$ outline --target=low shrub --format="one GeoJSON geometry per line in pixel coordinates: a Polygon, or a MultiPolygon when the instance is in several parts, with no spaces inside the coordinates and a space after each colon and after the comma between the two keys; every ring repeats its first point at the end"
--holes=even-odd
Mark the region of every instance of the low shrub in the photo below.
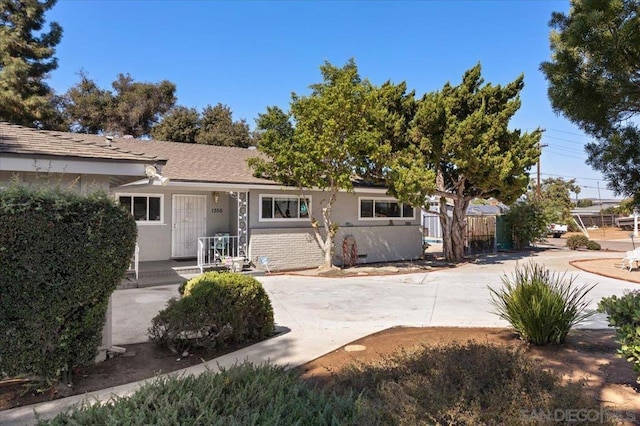
{"type": "Polygon", "coordinates": [[[183,297],[169,300],[167,307],[152,320],[152,326],[148,331],[151,340],[178,352],[191,347],[202,347],[209,350],[227,343],[238,343],[263,339],[272,334],[274,330],[273,310],[268,295],[260,283],[252,277],[236,273],[207,272],[191,280],[185,285],[183,297]]]}
{"type": "Polygon", "coordinates": [[[566,246],[572,250],[576,250],[581,247],[586,247],[589,243],[589,239],[584,235],[576,234],[578,235],[573,235],[567,238],[566,245],[566,246]]]}
{"type": "Polygon", "coordinates": [[[591,410],[600,411],[598,403],[584,394],[580,383],[563,384],[560,376],[543,369],[521,349],[516,349],[472,342],[421,347],[411,352],[399,352],[375,364],[353,364],[344,368],[337,373],[330,389],[339,394],[350,392],[361,395],[359,403],[369,414],[369,418],[376,419],[372,424],[406,425],[429,424],[484,425],[553,424],[553,413],[560,409],[591,410]]]}
{"type": "Polygon", "coordinates": [[[531,263],[523,267],[517,266],[511,278],[506,275],[502,277],[504,288],[499,290],[489,289],[492,296],[492,302],[496,308],[496,313],[510,323],[525,341],[538,345],[558,344],[564,341],[571,327],[581,322],[594,313],[585,311],[589,303],[585,298],[587,294],[595,285],[589,286],[573,287],[574,277],[565,278],[566,274],[561,275],[552,273],[541,265],[531,263]]]}
{"type": "Polygon", "coordinates": [[[586,246],[587,249],[590,250],[601,250],[601,245],[595,241],[589,240],[586,246]]]}
{"type": "MultiPolygon", "coordinates": [[[[563,384],[560,376],[543,369],[522,350],[470,342],[424,347],[408,352],[397,353],[374,364],[352,364],[337,372],[331,385],[321,390],[301,381],[296,371],[269,365],[254,366],[246,362],[217,372],[207,371],[198,376],[172,376],[159,378],[144,385],[130,397],[114,397],[106,402],[89,401],[72,412],[59,414],[54,419],[38,423],[51,425],[86,424],[136,425],[161,424],[251,425],[313,425],[446,424],[470,425],[485,424],[552,424],[557,410],[600,412],[599,402],[586,396],[580,383],[563,384]]],[[[595,421],[580,424],[601,424],[599,415],[595,421]]]]}
{"type": "MultiPolygon", "coordinates": [[[[616,328],[617,335],[617,339],[621,345],[618,354],[634,364],[633,369],[640,374],[640,291],[627,292],[623,297],[614,296],[603,298],[598,305],[598,311],[606,313],[608,317],[609,325],[616,328]]],[[[640,375],[637,380],[640,382],[640,375]]]]}
{"type": "Polygon", "coordinates": [[[372,424],[360,415],[356,399],[351,393],[341,396],[313,390],[300,381],[294,371],[287,371],[282,367],[266,365],[255,367],[247,362],[227,369],[222,368],[219,373],[207,371],[198,376],[160,378],[143,386],[130,397],[116,397],[105,403],[88,403],[71,413],[60,414],[52,420],[40,422],[40,424],[59,425],[78,424],[109,425],[177,425],[181,424],[214,425],[295,425],[372,424]]]}

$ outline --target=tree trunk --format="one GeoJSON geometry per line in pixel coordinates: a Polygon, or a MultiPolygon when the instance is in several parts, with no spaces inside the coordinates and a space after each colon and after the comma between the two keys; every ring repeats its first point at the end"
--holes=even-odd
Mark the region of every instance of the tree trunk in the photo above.
{"type": "Polygon", "coordinates": [[[331,269],[333,265],[332,260],[333,255],[332,251],[333,243],[333,236],[330,231],[325,238],[324,249],[324,263],[318,268],[322,270],[331,269]]]}
{"type": "Polygon", "coordinates": [[[444,256],[447,261],[451,261],[453,259],[452,244],[452,232],[451,228],[452,222],[452,218],[448,216],[447,207],[447,199],[444,197],[440,197],[439,213],[439,217],[442,231],[443,247],[443,252],[444,256]]]}
{"type": "Polygon", "coordinates": [[[319,266],[318,270],[327,270],[333,268],[333,253],[332,253],[334,238],[337,232],[338,227],[332,222],[331,215],[331,210],[336,198],[337,189],[331,191],[327,205],[322,208],[323,227],[325,232],[323,238],[320,232],[318,224],[311,216],[311,211],[309,214],[314,231],[316,240],[319,246],[323,250],[324,258],[323,263],[319,266]]]}
{"type": "Polygon", "coordinates": [[[460,262],[464,260],[464,250],[466,223],[466,210],[470,201],[464,198],[454,198],[453,211],[451,217],[447,212],[447,199],[444,197],[440,197],[440,211],[439,215],[443,239],[443,253],[446,260],[452,262],[460,262]]]}
{"type": "Polygon", "coordinates": [[[467,224],[466,221],[466,212],[469,202],[466,198],[456,198],[454,201],[452,223],[451,233],[452,249],[452,258],[449,260],[456,262],[460,262],[464,260],[464,255],[465,233],[467,224]]]}

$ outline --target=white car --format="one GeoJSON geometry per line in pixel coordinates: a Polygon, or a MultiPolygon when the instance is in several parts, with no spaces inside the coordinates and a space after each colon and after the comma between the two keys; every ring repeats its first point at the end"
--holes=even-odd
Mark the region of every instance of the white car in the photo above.
{"type": "Polygon", "coordinates": [[[560,238],[562,234],[565,234],[568,230],[568,225],[565,225],[552,223],[548,225],[548,233],[553,235],[554,238],[560,238]]]}

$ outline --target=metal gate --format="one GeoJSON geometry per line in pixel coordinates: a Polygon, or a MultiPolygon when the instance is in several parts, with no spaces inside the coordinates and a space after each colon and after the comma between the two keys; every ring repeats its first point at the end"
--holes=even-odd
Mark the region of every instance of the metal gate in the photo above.
{"type": "Polygon", "coordinates": [[[177,258],[192,257],[196,257],[198,252],[198,238],[204,236],[206,232],[206,197],[199,195],[173,195],[172,202],[172,257],[177,258]]]}

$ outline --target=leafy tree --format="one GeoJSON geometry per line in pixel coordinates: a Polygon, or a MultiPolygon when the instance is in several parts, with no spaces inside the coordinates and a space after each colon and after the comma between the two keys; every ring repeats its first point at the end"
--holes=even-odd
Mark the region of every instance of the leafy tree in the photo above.
{"type": "Polygon", "coordinates": [[[637,123],[640,111],[640,1],[636,0],[573,0],[569,14],[554,13],[550,22],[552,57],[551,61],[542,63],[541,68],[549,82],[548,94],[555,111],[561,113],[598,140],[585,146],[588,156],[587,163],[603,173],[608,182],[608,186],[617,193],[636,197],[640,202],[640,130],[637,123]]]}
{"type": "Polygon", "coordinates": [[[515,249],[520,250],[525,249],[529,244],[545,241],[548,231],[547,227],[548,223],[542,204],[536,197],[527,197],[526,199],[518,201],[510,206],[509,210],[504,216],[505,221],[511,230],[515,249]]]}
{"type": "Polygon", "coordinates": [[[62,35],[62,27],[56,22],[50,23],[48,32],[45,28],[45,13],[55,5],[56,0],[0,0],[0,119],[27,126],[48,127],[57,120],[57,111],[52,103],[53,91],[44,81],[50,72],[57,68],[57,60],[54,56],[56,45],[60,42],[62,35]]]}
{"type": "Polygon", "coordinates": [[[247,147],[251,145],[252,140],[248,124],[243,120],[234,122],[232,118],[232,113],[230,107],[219,103],[215,106],[208,106],[203,110],[201,120],[201,126],[196,138],[196,142],[202,144],[225,146],[247,147]]]}
{"type": "Polygon", "coordinates": [[[491,197],[508,204],[516,200],[526,189],[529,182],[528,169],[538,160],[539,152],[537,146],[541,136],[540,130],[529,133],[508,129],[509,121],[520,107],[519,94],[523,87],[523,76],[504,86],[485,84],[481,76],[480,64],[465,72],[461,85],[455,86],[447,83],[442,90],[425,94],[420,100],[407,138],[397,138],[392,146],[393,155],[388,163],[386,177],[392,193],[403,201],[416,205],[424,205],[427,196],[434,194],[440,197],[440,220],[443,231],[443,248],[446,259],[450,261],[461,261],[464,257],[464,235],[466,211],[471,199],[491,197]],[[452,216],[448,215],[448,199],[453,202],[452,216]]]}
{"type": "Polygon", "coordinates": [[[576,207],[580,208],[589,207],[593,206],[594,204],[593,200],[589,199],[581,199],[576,202],[576,207]]]}
{"type": "Polygon", "coordinates": [[[610,207],[602,210],[602,213],[607,214],[611,214],[630,215],[632,214],[635,207],[636,207],[635,202],[633,198],[627,198],[622,201],[618,206],[614,207],[610,207]]]}
{"type": "Polygon", "coordinates": [[[104,130],[106,125],[110,119],[109,115],[113,104],[113,95],[107,90],[100,89],[95,82],[88,77],[87,73],[82,70],[79,74],[80,78],[79,82],[68,90],[65,97],[64,111],[71,130],[76,132],[83,133],[96,134],[104,130]]]}
{"type": "Polygon", "coordinates": [[[112,83],[115,93],[113,107],[110,117],[108,130],[119,134],[126,134],[138,137],[149,135],[154,124],[158,122],[161,116],[172,108],[176,101],[175,92],[176,88],[175,84],[165,80],[155,84],[149,83],[135,82],[130,75],[119,74],[117,80],[112,83]]]}
{"type": "Polygon", "coordinates": [[[334,237],[339,226],[332,221],[331,213],[339,190],[352,191],[354,171],[366,169],[367,160],[378,147],[382,132],[373,123],[380,119],[381,108],[376,100],[376,88],[368,81],[360,78],[355,61],[351,60],[341,68],[326,62],[320,68],[323,78],[322,82],[310,86],[312,93],[307,96],[292,95],[289,114],[276,107],[267,108],[267,113],[258,116],[257,125],[261,133],[261,141],[258,148],[268,159],[255,158],[249,161],[258,176],[266,176],[282,184],[297,187],[303,196],[310,189],[322,189],[327,192],[327,199],[322,201],[322,232],[318,220],[310,215],[317,242],[324,252],[324,262],[320,269],[326,269],[332,267],[332,252],[334,237]]]}
{"type": "Polygon", "coordinates": [[[120,74],[112,84],[114,91],[100,89],[98,85],[83,72],[80,72],[80,82],[66,92],[65,114],[68,118],[71,130],[89,133],[107,132],[122,135],[131,135],[136,138],[149,135],[154,124],[160,120],[161,116],[171,109],[176,101],[175,93],[176,85],[166,80],[158,83],[149,83],[135,82],[130,75],[120,74]]]}
{"type": "Polygon", "coordinates": [[[190,143],[195,143],[200,127],[200,115],[196,109],[182,106],[177,106],[172,109],[163,117],[162,121],[154,126],[151,131],[151,135],[154,139],[159,140],[190,143]]]}
{"type": "Polygon", "coordinates": [[[202,115],[193,108],[187,108],[182,106],[174,107],[163,117],[162,121],[153,127],[151,134],[154,139],[181,142],[196,143],[223,146],[247,147],[256,144],[257,140],[253,134],[249,131],[249,127],[244,120],[233,121],[231,108],[220,103],[215,106],[208,106],[202,110],[202,115]]]}
{"type": "Polygon", "coordinates": [[[580,187],[576,183],[575,179],[565,181],[563,178],[547,178],[542,181],[541,186],[541,203],[548,221],[551,222],[570,223],[572,219],[571,209],[573,205],[570,194],[572,192],[578,194],[580,191],[580,187]]]}

